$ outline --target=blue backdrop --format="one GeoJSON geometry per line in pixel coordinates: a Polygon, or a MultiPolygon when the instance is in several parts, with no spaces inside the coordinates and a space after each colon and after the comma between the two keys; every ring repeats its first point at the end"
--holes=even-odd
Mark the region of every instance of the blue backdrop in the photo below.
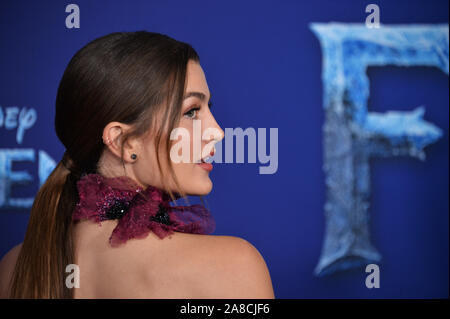
{"type": "MultiPolygon", "coordinates": [[[[442,130],[442,137],[425,148],[426,158],[424,162],[409,156],[370,159],[370,240],[382,257],[379,263],[381,288],[368,289],[365,284],[367,273],[360,267],[320,277],[313,274],[320,258],[325,236],[326,177],[322,167],[324,163],[323,128],[325,120],[322,73],[323,52],[319,40],[309,26],[314,22],[364,23],[367,15],[365,8],[371,2],[359,1],[77,1],[80,12],[80,28],[69,29],[65,26],[67,1],[1,1],[0,9],[0,257],[13,246],[23,241],[29,214],[28,202],[13,199],[33,197],[53,160],[58,162],[65,150],[54,133],[54,105],[58,84],[69,60],[78,49],[94,38],[116,31],[146,30],[163,33],[190,44],[198,51],[213,99],[213,113],[222,128],[268,128],[278,128],[278,170],[273,174],[259,174],[259,163],[217,163],[211,174],[215,186],[206,199],[217,223],[215,234],[239,236],[251,242],[263,255],[269,268],[277,298],[400,298],[448,297],[449,281],[449,80],[448,75],[435,67],[419,66],[410,67],[388,66],[369,67],[366,72],[370,82],[370,96],[367,107],[373,112],[410,111],[423,104],[425,110],[424,119],[442,130]],[[12,176],[25,181],[27,175],[12,175],[8,172],[27,172],[30,182],[8,184],[12,176]]],[[[449,24],[448,1],[410,1],[377,1],[383,25],[449,24]]],[[[448,71],[448,36],[447,32],[447,67],[448,71]]]]}

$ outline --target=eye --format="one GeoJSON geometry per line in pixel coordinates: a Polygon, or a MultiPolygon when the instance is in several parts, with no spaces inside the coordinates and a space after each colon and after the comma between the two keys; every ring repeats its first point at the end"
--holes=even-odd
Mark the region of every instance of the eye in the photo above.
{"type": "Polygon", "coordinates": [[[184,112],[184,116],[188,118],[193,119],[197,117],[197,113],[200,109],[199,107],[195,107],[191,109],[185,113],[184,112]]]}

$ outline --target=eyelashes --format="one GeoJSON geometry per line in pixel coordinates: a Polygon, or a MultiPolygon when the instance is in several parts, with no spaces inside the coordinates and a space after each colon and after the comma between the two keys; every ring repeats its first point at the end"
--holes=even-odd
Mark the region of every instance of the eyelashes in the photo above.
{"type": "MultiPolygon", "coordinates": [[[[195,119],[197,116],[198,112],[200,109],[200,107],[198,106],[192,108],[186,112],[184,114],[185,117],[191,119],[195,119]]],[[[207,103],[209,108],[210,110],[213,104],[211,101],[207,103]]]]}
{"type": "Polygon", "coordinates": [[[185,113],[184,112],[184,116],[190,119],[195,119],[197,117],[197,113],[200,109],[200,107],[193,107],[195,108],[191,108],[190,110],[185,113]]]}

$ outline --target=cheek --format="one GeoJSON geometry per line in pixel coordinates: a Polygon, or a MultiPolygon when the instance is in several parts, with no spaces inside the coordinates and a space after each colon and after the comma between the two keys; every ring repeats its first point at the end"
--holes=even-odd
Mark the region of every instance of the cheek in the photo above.
{"type": "Polygon", "coordinates": [[[189,147],[190,145],[190,158],[191,164],[194,160],[195,156],[194,151],[195,153],[194,142],[194,134],[192,124],[190,128],[188,128],[188,129],[190,140],[189,147]]]}
{"type": "MultiPolygon", "coordinates": [[[[195,138],[200,140],[196,142],[198,143],[200,142],[200,146],[201,144],[201,135],[202,133],[200,129],[197,133],[196,131],[195,133],[200,136],[194,136],[194,122],[195,121],[186,119],[181,122],[179,126],[180,128],[184,128],[188,133],[189,143],[189,159],[192,163],[196,157],[197,159],[199,155],[194,153],[198,153],[202,151],[200,149],[200,151],[194,147],[195,138]]],[[[180,157],[183,154],[179,153],[180,157]]],[[[202,146],[198,147],[196,148],[202,148],[200,147],[202,146]]]]}
{"type": "Polygon", "coordinates": [[[180,182],[187,181],[189,182],[193,174],[195,174],[195,164],[191,163],[172,163],[175,172],[177,176],[180,180],[180,182]]]}

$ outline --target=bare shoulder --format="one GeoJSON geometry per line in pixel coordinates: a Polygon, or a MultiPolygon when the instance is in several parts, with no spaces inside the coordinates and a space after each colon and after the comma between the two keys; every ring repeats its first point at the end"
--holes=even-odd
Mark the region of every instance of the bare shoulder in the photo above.
{"type": "Polygon", "coordinates": [[[0,261],[0,298],[7,298],[8,288],[17,259],[21,249],[22,244],[18,244],[9,251],[0,261]]]}
{"type": "Polygon", "coordinates": [[[199,264],[192,273],[197,283],[199,298],[243,298],[248,299],[255,298],[274,298],[274,293],[268,268],[264,259],[258,250],[249,242],[242,238],[231,236],[209,236],[198,239],[204,242],[199,244],[195,254],[199,264]]]}
{"type": "Polygon", "coordinates": [[[119,290],[111,288],[111,284],[118,280],[103,280],[101,285],[108,284],[105,294],[111,295],[111,291],[117,291],[124,296],[131,296],[139,298],[208,298],[227,299],[231,298],[250,299],[260,299],[275,298],[268,268],[263,258],[257,249],[245,239],[231,236],[203,235],[177,232],[162,240],[152,233],[144,240],[129,241],[125,248],[111,251],[114,257],[108,260],[108,264],[116,266],[111,267],[122,273],[131,266],[137,271],[126,271],[132,275],[127,277],[126,283],[118,283],[119,290]]]}

